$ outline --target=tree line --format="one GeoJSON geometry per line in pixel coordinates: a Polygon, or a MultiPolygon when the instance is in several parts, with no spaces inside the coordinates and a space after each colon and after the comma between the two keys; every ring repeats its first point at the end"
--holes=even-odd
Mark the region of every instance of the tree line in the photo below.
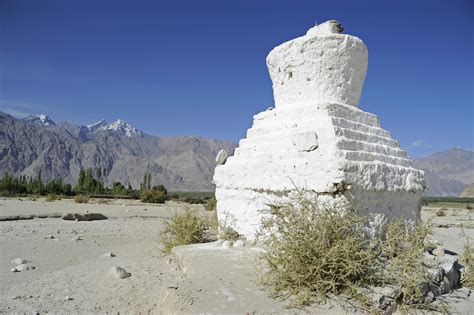
{"type": "Polygon", "coordinates": [[[25,176],[15,177],[7,173],[0,179],[0,196],[6,196],[29,195],[45,195],[52,194],[68,196],[72,196],[80,194],[91,195],[99,195],[128,196],[135,199],[140,199],[145,202],[152,202],[161,203],[165,201],[167,196],[167,191],[164,185],[158,185],[152,186],[152,179],[151,174],[145,174],[139,190],[133,189],[129,182],[126,188],[121,182],[114,182],[111,187],[106,187],[105,184],[107,172],[105,168],[99,168],[95,169],[89,168],[80,170],[77,184],[73,186],[69,183],[64,182],[62,178],[56,178],[44,183],[42,179],[42,174],[40,170],[36,176],[25,176]]]}

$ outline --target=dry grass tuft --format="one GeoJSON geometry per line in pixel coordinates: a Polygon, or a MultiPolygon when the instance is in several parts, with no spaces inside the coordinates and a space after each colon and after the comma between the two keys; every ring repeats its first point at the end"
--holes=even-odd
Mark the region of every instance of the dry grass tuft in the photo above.
{"type": "Polygon", "coordinates": [[[207,211],[211,211],[216,210],[217,201],[215,197],[216,196],[212,196],[207,202],[204,206],[207,211]]]}
{"type": "Polygon", "coordinates": [[[463,285],[471,289],[474,289],[474,248],[471,244],[469,239],[465,233],[463,229],[462,231],[463,235],[466,241],[464,245],[464,250],[461,259],[461,263],[465,265],[464,266],[465,270],[464,277],[462,280],[463,285]]]}
{"type": "Polygon", "coordinates": [[[45,199],[48,202],[53,202],[57,200],[60,200],[61,198],[55,194],[51,193],[47,195],[45,199]]]}
{"type": "Polygon", "coordinates": [[[172,217],[170,221],[165,223],[165,227],[160,234],[160,242],[164,245],[163,252],[169,254],[172,248],[176,246],[203,242],[204,236],[204,232],[206,228],[206,221],[202,219],[188,209],[186,209],[184,213],[180,215],[176,214],[172,217]]]}
{"type": "Polygon", "coordinates": [[[436,215],[436,216],[441,217],[445,217],[446,215],[447,208],[443,207],[443,208],[437,210],[436,215]]]}
{"type": "Polygon", "coordinates": [[[79,194],[74,197],[74,202],[77,203],[87,204],[89,202],[89,198],[88,196],[84,196],[84,195],[79,194]]]}

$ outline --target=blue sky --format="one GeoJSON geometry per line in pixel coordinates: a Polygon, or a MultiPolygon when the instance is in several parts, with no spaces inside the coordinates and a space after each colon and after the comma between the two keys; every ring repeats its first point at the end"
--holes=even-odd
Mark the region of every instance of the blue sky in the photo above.
{"type": "Polygon", "coordinates": [[[109,121],[122,118],[149,134],[158,135],[198,135],[237,142],[251,125],[253,115],[273,104],[271,84],[265,62],[266,55],[275,46],[303,34],[317,22],[336,19],[342,22],[346,33],[361,37],[369,48],[369,68],[360,105],[362,109],[379,115],[383,127],[391,132],[411,156],[422,156],[454,146],[472,149],[474,145],[474,57],[474,1],[429,1],[224,1],[78,1],[0,0],[0,110],[15,114],[46,113],[56,121],[66,120],[78,124],[90,124],[103,118],[109,121]]]}

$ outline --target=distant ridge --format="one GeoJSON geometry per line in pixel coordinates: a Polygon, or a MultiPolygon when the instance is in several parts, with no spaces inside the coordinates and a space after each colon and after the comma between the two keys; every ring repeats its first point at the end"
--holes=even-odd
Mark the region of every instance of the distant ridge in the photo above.
{"type": "Polygon", "coordinates": [[[428,196],[458,196],[466,187],[474,182],[474,151],[458,147],[453,148],[436,153],[424,158],[414,160],[414,166],[425,171],[425,180],[429,189],[424,194],[428,196]]]}
{"type": "Polygon", "coordinates": [[[75,185],[81,168],[105,168],[107,172],[106,185],[118,181],[125,185],[130,184],[134,187],[138,187],[145,173],[152,174],[153,184],[163,184],[170,190],[213,191],[212,178],[215,166],[215,157],[221,148],[232,153],[236,145],[230,142],[211,139],[195,136],[171,137],[159,137],[148,135],[121,119],[111,123],[102,120],[97,123],[86,126],[79,126],[65,122],[56,123],[47,115],[38,115],[17,119],[0,111],[0,177],[7,172],[16,176],[23,175],[34,176],[41,170],[43,180],[59,177],[75,185]]]}
{"type": "Polygon", "coordinates": [[[474,196],[474,183],[472,184],[471,184],[464,189],[459,196],[460,197],[469,197],[473,198],[474,196]]]}

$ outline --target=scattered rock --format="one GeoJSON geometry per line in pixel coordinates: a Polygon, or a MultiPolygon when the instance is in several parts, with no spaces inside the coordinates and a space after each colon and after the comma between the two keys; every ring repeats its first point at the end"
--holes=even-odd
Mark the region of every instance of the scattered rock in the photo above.
{"type": "Polygon", "coordinates": [[[433,255],[440,257],[444,256],[445,254],[445,249],[441,246],[437,246],[433,251],[433,255]]]}
{"type": "Polygon", "coordinates": [[[231,247],[232,247],[232,243],[229,241],[224,241],[221,246],[223,247],[221,248],[228,249],[231,247]]]}
{"type": "Polygon", "coordinates": [[[19,272],[29,270],[33,270],[37,268],[33,265],[29,263],[25,263],[27,264],[21,264],[10,270],[13,272],[19,272]]]}
{"type": "Polygon", "coordinates": [[[63,299],[66,301],[74,300],[73,299],[73,298],[69,296],[67,296],[63,299]]]}
{"type": "Polygon", "coordinates": [[[107,257],[116,257],[116,254],[112,253],[113,252],[110,252],[106,253],[102,256],[107,257]]]}
{"type": "Polygon", "coordinates": [[[83,214],[75,213],[69,213],[61,217],[63,220],[67,220],[74,221],[72,220],[79,221],[87,221],[104,220],[108,219],[106,216],[100,213],[87,213],[83,214]]]}
{"type": "Polygon", "coordinates": [[[76,242],[84,240],[82,239],[83,238],[79,236],[75,236],[71,238],[72,241],[76,241],[76,242]]]}
{"type": "Polygon", "coordinates": [[[11,263],[12,264],[13,264],[17,265],[30,263],[30,261],[26,259],[18,258],[16,258],[12,260],[11,263]]]}
{"type": "Polygon", "coordinates": [[[216,163],[219,165],[224,165],[228,157],[228,153],[223,149],[221,149],[218,153],[216,157],[216,163]]]}
{"type": "Polygon", "coordinates": [[[238,240],[234,242],[233,245],[235,247],[243,247],[247,244],[244,243],[246,242],[242,240],[238,240]]]}
{"type": "Polygon", "coordinates": [[[114,266],[110,269],[109,273],[112,277],[113,276],[118,279],[122,279],[127,278],[131,276],[131,273],[127,272],[124,268],[118,266],[114,266]]]}

